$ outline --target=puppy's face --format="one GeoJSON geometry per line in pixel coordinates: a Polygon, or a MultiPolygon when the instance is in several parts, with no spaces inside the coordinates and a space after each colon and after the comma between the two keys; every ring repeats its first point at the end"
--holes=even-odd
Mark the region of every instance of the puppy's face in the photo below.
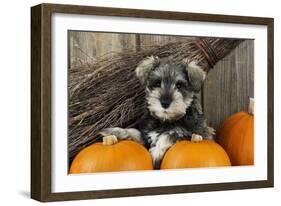
{"type": "MultiPolygon", "coordinates": [[[[204,77],[200,78],[202,76],[197,74],[198,79],[196,80],[191,78],[191,73],[193,72],[188,73],[188,65],[169,63],[171,62],[162,62],[156,57],[149,57],[142,61],[139,65],[136,70],[136,74],[145,85],[146,87],[146,95],[147,107],[150,112],[152,116],[164,122],[167,121],[171,122],[179,119],[185,115],[187,109],[191,104],[195,93],[199,91],[204,77]]],[[[195,68],[198,69],[202,68],[195,68]]]]}
{"type": "Polygon", "coordinates": [[[176,120],[184,116],[187,108],[189,107],[193,99],[194,93],[190,84],[188,81],[184,66],[179,65],[165,64],[161,64],[153,70],[150,74],[147,81],[146,88],[146,94],[147,106],[152,116],[162,121],[171,121],[176,120]]]}

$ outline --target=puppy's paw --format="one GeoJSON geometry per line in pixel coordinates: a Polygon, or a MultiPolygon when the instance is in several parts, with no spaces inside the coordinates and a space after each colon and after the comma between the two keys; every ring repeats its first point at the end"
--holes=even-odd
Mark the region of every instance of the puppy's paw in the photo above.
{"type": "Polygon", "coordinates": [[[108,135],[110,136],[104,136],[103,139],[103,145],[112,145],[117,143],[118,141],[117,137],[113,135],[108,135]]]}
{"type": "Polygon", "coordinates": [[[216,130],[212,127],[207,127],[208,132],[209,134],[214,136],[215,134],[216,136],[216,130]]]}
{"type": "Polygon", "coordinates": [[[126,137],[127,137],[127,133],[126,129],[121,128],[117,127],[112,127],[114,128],[107,128],[103,129],[98,133],[103,136],[108,136],[113,135],[119,138],[126,137]]]}
{"type": "Polygon", "coordinates": [[[193,133],[191,138],[191,142],[201,142],[203,139],[204,138],[200,135],[193,133]]]}

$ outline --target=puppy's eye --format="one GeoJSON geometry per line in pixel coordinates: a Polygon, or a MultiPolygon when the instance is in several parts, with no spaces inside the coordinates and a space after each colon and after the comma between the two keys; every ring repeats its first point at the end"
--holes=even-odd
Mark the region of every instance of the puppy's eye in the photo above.
{"type": "Polygon", "coordinates": [[[184,87],[186,85],[182,82],[177,82],[176,85],[177,89],[180,89],[184,87]]]}
{"type": "Polygon", "coordinates": [[[152,87],[156,88],[161,87],[161,81],[160,80],[156,80],[152,83],[152,87]]]}

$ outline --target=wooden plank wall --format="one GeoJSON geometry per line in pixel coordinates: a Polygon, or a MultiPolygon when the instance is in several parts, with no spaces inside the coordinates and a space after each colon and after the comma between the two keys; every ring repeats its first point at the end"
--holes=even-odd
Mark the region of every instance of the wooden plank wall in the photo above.
{"type": "MultiPolygon", "coordinates": [[[[209,73],[202,89],[202,103],[208,124],[218,130],[220,124],[230,115],[238,111],[247,110],[248,98],[254,95],[254,40],[246,40],[241,44],[226,57],[217,64],[209,73]]],[[[80,63],[94,61],[97,57],[105,55],[114,55],[114,52],[127,51],[135,51],[149,47],[156,44],[159,45],[175,40],[179,38],[185,39],[189,39],[193,37],[183,37],[152,35],[126,34],[94,32],[86,32],[70,31],[69,36],[70,66],[75,66],[80,63]]]]}
{"type": "Polygon", "coordinates": [[[210,71],[204,84],[203,91],[203,98],[204,112],[207,118],[208,124],[217,129],[222,122],[224,120],[229,116],[234,113],[242,110],[247,111],[249,101],[249,97],[254,97],[254,40],[247,40],[242,43],[227,56],[222,60],[210,71]]]}

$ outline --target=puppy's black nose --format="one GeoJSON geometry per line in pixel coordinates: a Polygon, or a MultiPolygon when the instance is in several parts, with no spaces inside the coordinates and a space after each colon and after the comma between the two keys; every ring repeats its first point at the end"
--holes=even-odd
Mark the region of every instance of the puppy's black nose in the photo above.
{"type": "Polygon", "coordinates": [[[162,100],[161,103],[162,107],[165,109],[167,109],[170,105],[171,102],[166,100],[162,100]]]}

